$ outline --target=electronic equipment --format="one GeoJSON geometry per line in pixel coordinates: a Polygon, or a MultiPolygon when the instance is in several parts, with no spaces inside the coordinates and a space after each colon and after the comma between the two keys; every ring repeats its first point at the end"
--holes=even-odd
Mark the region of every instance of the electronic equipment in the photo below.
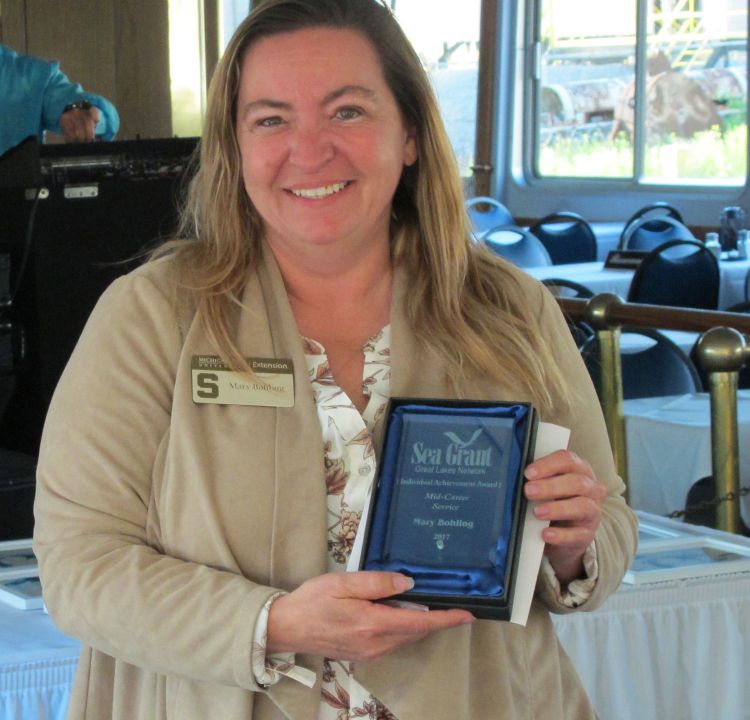
{"type": "MultiPolygon", "coordinates": [[[[140,264],[148,250],[172,234],[176,228],[179,197],[186,186],[197,138],[184,139],[143,140],[38,146],[38,167],[20,173],[16,156],[13,171],[21,181],[14,186],[0,161],[0,196],[0,253],[10,256],[10,290],[13,305],[4,313],[15,326],[24,328],[26,358],[14,374],[15,389],[0,423],[0,447],[36,456],[44,419],[55,386],[96,301],[111,281],[140,264]],[[27,185],[29,176],[41,181],[41,185],[27,185]]],[[[27,147],[25,161],[36,162],[27,147]]]]}

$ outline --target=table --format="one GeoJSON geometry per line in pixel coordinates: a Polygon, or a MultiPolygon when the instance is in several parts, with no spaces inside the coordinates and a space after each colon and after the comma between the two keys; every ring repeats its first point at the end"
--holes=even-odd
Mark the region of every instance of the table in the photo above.
{"type": "MultiPolygon", "coordinates": [[[[604,268],[604,262],[594,262],[524,268],[527,273],[539,280],[550,278],[562,278],[572,280],[586,286],[596,294],[608,292],[626,298],[634,273],[633,269],[616,269],[604,268]]],[[[720,261],[721,277],[720,281],[719,308],[723,309],[745,300],[744,289],[745,279],[750,269],[750,259],[730,261],[720,261]]]]}
{"type": "MultiPolygon", "coordinates": [[[[629,494],[631,507],[660,515],[684,508],[688,490],[696,480],[711,474],[710,399],[707,393],[689,395],[626,400],[623,404],[626,430],[629,494]]],[[[741,485],[750,484],[750,390],[739,390],[737,400],[741,485]]],[[[750,525],[750,494],[741,499],[741,511],[745,523],[750,525]]]]}
{"type": "MultiPolygon", "coordinates": [[[[624,585],[597,610],[552,617],[560,642],[571,658],[601,720],[637,719],[642,720],[748,720],[750,716],[750,684],[747,680],[747,668],[750,657],[750,572],[633,586],[624,585]]],[[[696,534],[726,539],[726,533],[693,526],[696,534]]],[[[750,548],[750,539],[730,536],[750,548]]],[[[638,513],[644,519],[652,519],[648,513],[638,513]]]]}
{"type": "Polygon", "coordinates": [[[64,635],[55,628],[49,616],[42,610],[19,610],[0,603],[0,720],[64,720],[80,650],[80,643],[64,635]]]}

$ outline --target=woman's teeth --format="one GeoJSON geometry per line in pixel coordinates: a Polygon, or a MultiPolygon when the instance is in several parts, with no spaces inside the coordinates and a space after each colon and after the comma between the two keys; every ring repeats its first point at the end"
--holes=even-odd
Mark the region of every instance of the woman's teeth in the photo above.
{"type": "Polygon", "coordinates": [[[342,190],[347,186],[348,182],[342,182],[316,188],[298,189],[292,189],[291,191],[295,196],[308,199],[319,199],[327,197],[342,190]]]}

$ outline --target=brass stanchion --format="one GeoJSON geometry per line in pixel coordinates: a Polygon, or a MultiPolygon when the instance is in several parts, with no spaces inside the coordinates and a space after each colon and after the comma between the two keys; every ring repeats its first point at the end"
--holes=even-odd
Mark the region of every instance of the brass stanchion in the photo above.
{"type": "Polygon", "coordinates": [[[623,404],[622,375],[620,351],[620,326],[612,324],[608,318],[609,309],[623,303],[617,295],[606,293],[595,296],[586,306],[586,320],[596,332],[599,346],[600,359],[599,394],[617,471],[626,485],[625,497],[628,498],[627,483],[627,453],[623,404]]]}
{"type": "Polygon", "coordinates": [[[717,524],[720,529],[735,533],[740,531],[740,512],[738,492],[740,484],[737,403],[738,371],[750,358],[750,348],[742,334],[732,328],[718,327],[708,331],[701,336],[696,347],[697,358],[700,365],[709,375],[711,422],[712,469],[717,497],[731,496],[717,506],[717,524]]]}

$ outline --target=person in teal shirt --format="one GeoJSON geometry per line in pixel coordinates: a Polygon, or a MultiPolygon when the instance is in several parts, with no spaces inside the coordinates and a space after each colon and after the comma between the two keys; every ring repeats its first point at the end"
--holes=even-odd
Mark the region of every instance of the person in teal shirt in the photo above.
{"type": "Polygon", "coordinates": [[[35,136],[42,142],[46,131],[62,134],[66,142],[84,142],[100,138],[112,141],[119,128],[119,115],[114,105],[104,97],[84,91],[80,84],[74,83],[60,70],[59,63],[19,54],[0,43],[0,156],[30,136],[35,136]]]}

